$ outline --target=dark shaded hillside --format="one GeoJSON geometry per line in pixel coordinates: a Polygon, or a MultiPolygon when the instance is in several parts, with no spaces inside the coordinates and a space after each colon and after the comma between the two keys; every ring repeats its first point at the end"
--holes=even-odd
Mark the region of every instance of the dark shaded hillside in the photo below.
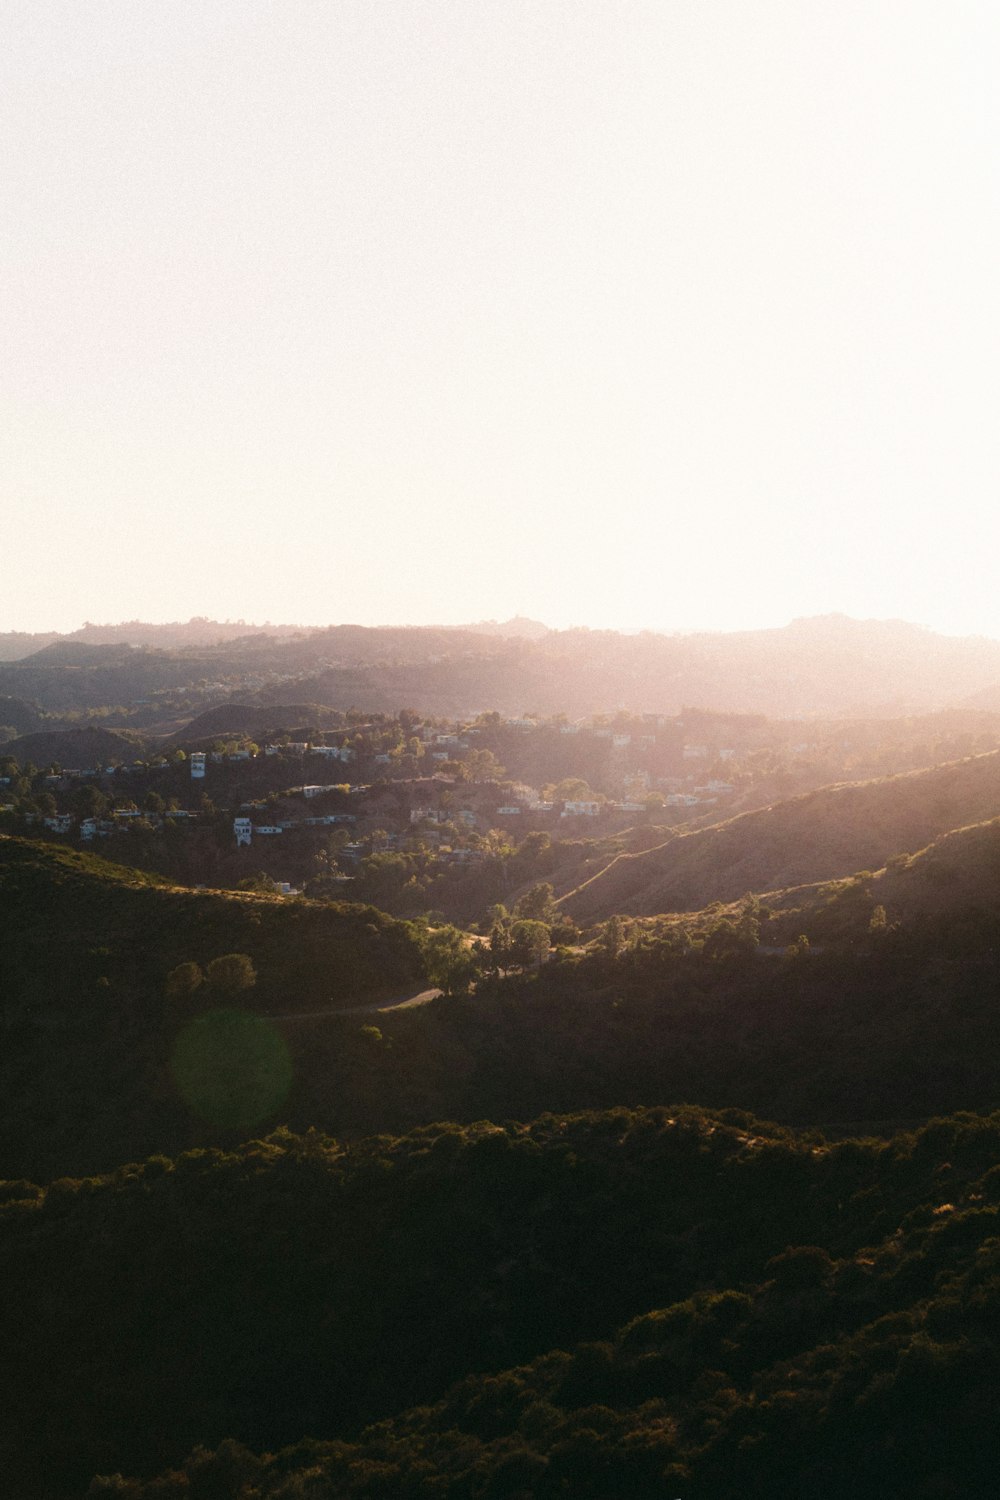
{"type": "Polygon", "coordinates": [[[300,726],[310,726],[315,729],[339,725],[342,721],[342,714],[316,703],[279,703],[266,707],[235,702],[216,706],[196,716],[166,741],[166,745],[185,744],[217,736],[276,734],[300,726]]]}
{"type": "MultiPolygon", "coordinates": [[[[301,1131],[313,1125],[346,1137],[406,1129],[438,1119],[530,1118],[544,1110],[657,1104],[681,1097],[714,1107],[737,1106],[796,1125],[911,1120],[960,1107],[993,1107],[1000,1099],[1000,914],[948,903],[872,932],[873,896],[863,883],[845,882],[818,900],[812,918],[776,916],[810,933],[817,947],[789,956],[759,950],[723,910],[693,919],[694,943],[672,923],[638,925],[611,948],[604,940],[586,955],[561,954],[536,973],[483,982],[475,996],[374,1016],[332,1013],[392,979],[397,995],[422,987],[425,959],[420,931],[363,907],[325,906],[141,885],[137,876],[50,848],[39,858],[28,844],[21,869],[4,868],[0,897],[16,915],[0,954],[5,1043],[0,1072],[6,1106],[0,1128],[0,1171],[21,1177],[93,1172],[147,1152],[234,1142],[231,1116],[190,1113],[169,1064],[190,1019],[225,1003],[206,986],[187,997],[168,996],[164,978],[177,963],[245,950],[260,971],[257,987],[236,997],[242,1011],[270,1015],[265,1034],[287,1058],[288,1083],[249,1115],[261,1129],[282,1121],[301,1131]]],[[[257,1097],[254,1053],[243,1048],[228,1067],[226,1087],[257,1097]]]]}
{"type": "MultiPolygon", "coordinates": [[[[639,1316],[610,1338],[553,1351],[525,1367],[465,1378],[435,1402],[368,1429],[352,1442],[308,1441],[261,1459],[231,1439],[214,1452],[198,1449],[180,1469],[150,1485],[98,1479],[89,1493],[96,1500],[196,1500],[207,1492],[221,1500],[304,1500],[308,1497],[406,1496],[422,1500],[490,1500],[497,1496],[588,1500],[818,1500],[992,1500],[997,1488],[998,1356],[1000,1352],[1000,1245],[995,1165],[945,1203],[933,1188],[893,1233],[859,1253],[828,1254],[821,1244],[791,1245],[762,1265],[758,1280],[723,1289],[711,1283],[683,1301],[639,1316]]],[[[936,1127],[940,1145],[976,1125],[966,1121],[936,1127]]],[[[938,1172],[955,1182],[952,1163],[939,1162],[938,1172]]]]}
{"type": "Polygon", "coordinates": [[[64,767],[83,769],[100,767],[114,761],[131,760],[141,749],[141,745],[134,740],[112,731],[91,727],[60,731],[43,731],[24,735],[3,745],[3,754],[13,756],[22,766],[30,763],[43,768],[54,762],[64,767]]]}
{"type": "MultiPolygon", "coordinates": [[[[264,1495],[488,1495],[539,1494],[724,1496],[803,1493],[787,1487],[794,1473],[809,1474],[811,1495],[901,1493],[874,1487],[965,1450],[963,1478],[980,1476],[997,1332],[996,1252],[1000,1118],[946,1122],[888,1143],[804,1141],[748,1119],[683,1109],[551,1117],[526,1125],[436,1126],[397,1140],[382,1136],[345,1150],[320,1136],[277,1136],[230,1154],[196,1153],[124,1168],[103,1180],[8,1186],[0,1217],[0,1264],[5,1288],[8,1385],[0,1409],[6,1481],[26,1497],[79,1495],[93,1469],[144,1472],[177,1462],[194,1443],[236,1438],[261,1450],[303,1438],[348,1438],[362,1425],[412,1401],[438,1403],[368,1434],[357,1448],[304,1449],[263,1470],[264,1495]],[[914,1434],[932,1406],[954,1413],[964,1445],[943,1434],[894,1472],[886,1415],[914,1434]],[[320,1461],[329,1484],[279,1490],[278,1474],[320,1461]],[[495,1379],[484,1375],[584,1339],[589,1345],[495,1379]],[[848,1446],[831,1467],[824,1438],[842,1435],[848,1446]],[[852,1489],[840,1488],[856,1457],[868,1455],[852,1489]],[[739,1439],[758,1433],[753,1462],[739,1439]]],[[[224,1460],[197,1473],[204,1457],[160,1497],[244,1497],[240,1467],[224,1460]]]]}
{"type": "Polygon", "coordinates": [[[69,648],[58,644],[46,649],[54,653],[52,658],[40,653],[23,661],[0,664],[0,692],[32,699],[48,711],[81,710],[106,705],[126,704],[167,688],[180,688],[205,677],[214,664],[210,655],[184,655],[141,649],[92,647],[88,656],[86,647],[78,646],[81,656],[68,655],[69,648]]]}
{"type": "Polygon", "coordinates": [[[732,902],[748,891],[762,892],[841,877],[863,869],[879,869],[893,856],[917,851],[938,836],[960,826],[986,820],[1000,813],[1000,751],[899,776],[823,788],[673,839],[641,853],[620,855],[606,868],[563,898],[561,905],[580,923],[601,921],[616,913],[644,916],[673,911],[696,911],[715,901],[732,902]]]}
{"type": "Polygon", "coordinates": [[[13,728],[20,736],[30,733],[41,725],[41,715],[33,705],[21,699],[8,696],[0,696],[0,724],[13,728]]]}
{"type": "MultiPolygon", "coordinates": [[[[5,1104],[0,1131],[0,1173],[55,1172],[109,1167],[124,1155],[195,1142],[210,1128],[192,1119],[170,1077],[169,1060],[176,1037],[190,1018],[234,1003],[251,1015],[330,1008],[419,988],[425,972],[420,940],[414,930],[368,907],[175,888],[157,879],[60,847],[0,837],[0,904],[6,937],[0,948],[0,1024],[4,1034],[0,1078],[5,1104]],[[247,954],[258,971],[257,984],[234,997],[205,986],[188,993],[168,994],[167,975],[181,963],[201,965],[232,952],[247,954]]],[[[227,1130],[217,1128],[209,1138],[227,1139],[227,1130]]]]}
{"type": "MultiPolygon", "coordinates": [[[[0,955],[45,1003],[47,1024],[52,1025],[72,997],[79,974],[99,968],[109,976],[109,987],[150,985],[162,990],[163,976],[178,963],[192,960],[203,964],[224,951],[248,953],[262,975],[251,999],[255,1008],[281,1011],[351,1003],[368,995],[391,992],[423,976],[418,947],[409,927],[363,905],[295,900],[233,892],[191,891],[66,848],[0,836],[0,897],[11,934],[0,955]]],[[[21,1011],[30,1015],[31,997],[21,1011]]]]}

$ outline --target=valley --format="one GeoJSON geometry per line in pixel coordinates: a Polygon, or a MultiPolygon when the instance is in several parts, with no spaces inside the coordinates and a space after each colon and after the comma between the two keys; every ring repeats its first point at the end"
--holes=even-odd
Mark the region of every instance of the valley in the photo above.
{"type": "MultiPolygon", "coordinates": [[[[433,714],[419,700],[421,642],[401,642],[406,708],[223,692],[160,723],[85,699],[107,678],[77,677],[73,710],[18,697],[19,728],[0,747],[0,1015],[5,1113],[0,1135],[0,1250],[13,1316],[0,1454],[28,1500],[248,1500],[383,1496],[791,1496],[808,1476],[818,1495],[880,1495],[987,1495],[993,1465],[967,1403],[987,1403],[995,1334],[1000,1008],[1000,716],[945,703],[895,717],[784,719],[726,709],[433,714]],[[949,1413],[949,1437],[928,1445],[918,1415],[929,1400],[949,1413]]],[[[281,654],[296,641],[256,637],[242,649],[281,654]]],[[[93,669],[49,646],[55,672],[93,669]]]]}

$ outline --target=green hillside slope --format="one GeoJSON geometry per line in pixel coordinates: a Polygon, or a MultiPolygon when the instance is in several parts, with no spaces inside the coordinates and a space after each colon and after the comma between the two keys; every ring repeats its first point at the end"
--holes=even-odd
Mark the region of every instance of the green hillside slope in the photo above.
{"type": "Polygon", "coordinates": [[[22,987],[18,1013],[30,1020],[35,1000],[45,1007],[45,1024],[53,1025],[77,992],[78,981],[104,975],[113,994],[147,985],[162,994],[165,974],[183,961],[206,962],[232,950],[250,955],[260,980],[247,1001],[251,1008],[271,1012],[303,1010],[326,1003],[332,1007],[395,991],[423,977],[420,949],[411,928],[368,907],[349,903],[327,903],[238,892],[193,891],[65,847],[0,836],[0,897],[10,933],[0,953],[0,963],[7,965],[7,983],[20,976],[22,987]]]}

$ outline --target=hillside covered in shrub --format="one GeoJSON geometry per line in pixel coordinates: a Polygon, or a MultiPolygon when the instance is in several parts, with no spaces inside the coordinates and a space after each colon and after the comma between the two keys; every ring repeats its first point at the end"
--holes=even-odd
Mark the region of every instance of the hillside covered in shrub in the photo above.
{"type": "Polygon", "coordinates": [[[530,1125],[442,1125],[345,1147],[323,1136],[279,1134],[229,1153],[197,1152],[122,1168],[103,1179],[5,1185],[0,1230],[9,1380],[0,1409],[4,1473],[22,1496],[82,1495],[91,1472],[176,1473],[149,1486],[102,1480],[91,1494],[170,1497],[445,1495],[723,1496],[812,1495],[984,1495],[995,1464],[994,1429],[983,1418],[995,1393],[999,1282],[1000,1118],[964,1115],[885,1142],[796,1136],[743,1115],[678,1109],[544,1117],[530,1125]],[[292,1449],[260,1461],[233,1445],[257,1452],[292,1449]]]}

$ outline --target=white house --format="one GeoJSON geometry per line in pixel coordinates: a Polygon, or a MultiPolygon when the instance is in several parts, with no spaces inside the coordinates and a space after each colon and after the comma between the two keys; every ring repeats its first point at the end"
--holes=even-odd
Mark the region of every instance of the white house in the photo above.
{"type": "Polygon", "coordinates": [[[246,817],[236,817],[233,823],[234,832],[237,846],[245,845],[249,847],[251,843],[253,830],[251,819],[246,817]]]}
{"type": "Polygon", "coordinates": [[[205,777],[206,767],[206,754],[203,752],[192,752],[190,759],[190,772],[192,779],[201,779],[205,777]]]}
{"type": "Polygon", "coordinates": [[[602,806],[599,802],[590,800],[567,800],[564,805],[561,817],[578,816],[594,817],[599,815],[602,806]]]}

